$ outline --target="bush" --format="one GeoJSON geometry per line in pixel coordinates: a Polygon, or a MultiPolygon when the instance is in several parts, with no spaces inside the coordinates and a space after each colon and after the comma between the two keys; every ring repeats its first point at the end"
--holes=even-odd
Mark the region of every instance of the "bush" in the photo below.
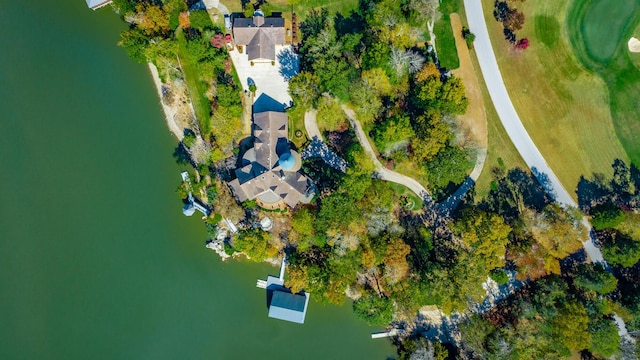
{"type": "Polygon", "coordinates": [[[594,229],[599,230],[603,230],[609,228],[614,228],[625,220],[625,216],[622,210],[618,208],[612,203],[608,201],[608,203],[599,205],[593,208],[590,212],[592,216],[591,222],[594,229]]]}
{"type": "Polygon", "coordinates": [[[509,280],[508,274],[505,271],[501,269],[495,269],[491,271],[490,276],[498,285],[502,285],[506,284],[509,280]]]}
{"type": "Polygon", "coordinates": [[[463,31],[462,32],[463,38],[464,38],[467,45],[468,49],[473,49],[473,43],[475,40],[475,34],[471,33],[467,27],[463,27],[463,31]]]}

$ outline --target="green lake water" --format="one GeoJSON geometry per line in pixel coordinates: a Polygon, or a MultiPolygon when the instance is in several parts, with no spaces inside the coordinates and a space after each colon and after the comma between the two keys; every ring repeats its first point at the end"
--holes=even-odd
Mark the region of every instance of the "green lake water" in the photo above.
{"type": "Polygon", "coordinates": [[[180,181],[180,168],[171,157],[175,142],[166,127],[147,67],[133,62],[115,44],[124,25],[108,7],[93,13],[82,0],[38,2],[0,1],[0,212],[0,359],[9,359],[349,359],[383,359],[395,353],[386,340],[370,340],[373,328],[354,318],[349,305],[338,307],[311,302],[305,326],[267,319],[264,291],[255,287],[256,279],[277,273],[277,268],[243,262],[221,262],[213,252],[204,248],[205,232],[200,219],[183,217],[175,190],[180,181]]]}

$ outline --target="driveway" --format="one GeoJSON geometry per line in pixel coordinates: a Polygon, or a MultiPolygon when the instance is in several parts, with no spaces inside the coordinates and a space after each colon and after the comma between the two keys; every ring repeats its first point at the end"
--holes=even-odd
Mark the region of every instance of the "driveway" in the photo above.
{"type": "Polygon", "coordinates": [[[288,82],[285,76],[290,76],[287,72],[290,67],[298,67],[290,64],[298,59],[291,59],[293,52],[290,46],[276,46],[276,60],[274,65],[270,62],[254,62],[253,67],[246,52],[241,53],[235,48],[229,52],[233,63],[243,88],[245,91],[249,91],[249,86],[252,81],[256,86],[255,100],[254,104],[258,106],[267,106],[263,109],[254,109],[254,112],[269,110],[279,110],[272,107],[279,105],[282,111],[291,105],[292,100],[288,92],[288,82]],[[284,58],[287,63],[283,66],[282,62],[284,58]]]}

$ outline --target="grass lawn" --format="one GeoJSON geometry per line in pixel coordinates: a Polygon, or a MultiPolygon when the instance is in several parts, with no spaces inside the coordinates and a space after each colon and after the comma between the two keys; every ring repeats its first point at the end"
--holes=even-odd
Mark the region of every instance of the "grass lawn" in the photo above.
{"type": "Polygon", "coordinates": [[[390,189],[394,191],[394,192],[399,198],[404,197],[406,198],[407,202],[401,205],[406,206],[406,209],[416,211],[422,209],[423,205],[423,201],[419,197],[406,187],[402,185],[390,182],[385,182],[390,189]]]}
{"type": "MultiPolygon", "coordinates": [[[[531,42],[530,48],[518,52],[504,39],[501,25],[493,17],[493,0],[482,0],[485,16],[496,55],[505,84],[516,109],[527,130],[551,167],[569,192],[573,194],[580,176],[597,172],[606,174],[611,172],[611,164],[615,158],[628,159],[624,148],[616,135],[610,110],[606,84],[600,77],[584,68],[572,51],[564,25],[569,3],[565,2],[549,1],[531,1],[518,3],[518,8],[524,13],[527,20],[522,30],[517,33],[518,38],[527,37],[531,42]]],[[[491,142],[495,142],[495,125],[489,124],[490,152],[491,157],[491,142]]],[[[497,158],[489,158],[488,168],[497,158]]]]}
{"type": "MultiPolygon", "coordinates": [[[[322,7],[327,8],[330,14],[338,12],[342,14],[344,17],[348,17],[351,11],[357,9],[359,1],[357,0],[305,0],[301,1],[297,1],[297,4],[293,7],[293,11],[297,14],[299,21],[303,21],[311,9],[318,9],[322,7]]],[[[273,7],[273,11],[282,12],[283,15],[290,14],[292,10],[291,2],[288,0],[271,0],[270,2],[273,7]]]]}
{"type": "Polygon", "coordinates": [[[446,68],[449,70],[457,69],[460,65],[456,49],[455,40],[450,21],[449,14],[443,15],[441,19],[435,23],[434,29],[434,33],[436,36],[436,49],[441,66],[446,68]]]}
{"type": "Polygon", "coordinates": [[[640,121],[638,117],[638,102],[640,98],[640,73],[634,63],[638,61],[637,54],[630,54],[627,47],[627,41],[633,35],[637,35],[640,22],[640,4],[635,0],[622,0],[611,2],[600,0],[589,1],[583,0],[574,0],[567,17],[567,27],[569,31],[569,37],[577,55],[584,65],[602,78],[608,87],[609,93],[609,102],[616,133],[628,155],[635,164],[640,165],[640,142],[636,139],[640,131],[640,121]],[[607,46],[602,45],[608,41],[612,43],[607,46]]]}
{"type": "Polygon", "coordinates": [[[175,35],[178,42],[178,55],[185,79],[192,101],[193,106],[200,129],[203,134],[208,134],[210,127],[210,114],[211,104],[206,95],[208,89],[208,85],[205,80],[201,78],[196,68],[190,62],[186,47],[186,40],[182,29],[178,28],[175,35]]]}
{"type": "MultiPolygon", "coordinates": [[[[629,53],[629,56],[632,62],[639,71],[640,69],[640,53],[629,53]]],[[[634,30],[633,29],[632,36],[633,36],[640,39],[640,22],[639,22],[634,30]]]]}
{"type": "Polygon", "coordinates": [[[290,108],[287,112],[289,120],[289,139],[299,148],[309,141],[304,122],[304,115],[306,111],[306,108],[301,106],[297,106],[290,108]],[[302,137],[296,137],[296,131],[302,131],[302,137]]]}

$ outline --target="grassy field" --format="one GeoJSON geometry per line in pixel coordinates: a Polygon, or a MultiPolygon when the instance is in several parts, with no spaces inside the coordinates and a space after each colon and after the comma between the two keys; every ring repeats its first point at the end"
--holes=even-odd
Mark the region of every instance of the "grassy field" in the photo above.
{"type": "MultiPolygon", "coordinates": [[[[297,15],[300,21],[304,20],[309,11],[313,9],[318,9],[322,7],[327,8],[330,14],[338,12],[342,14],[344,17],[348,17],[351,11],[357,9],[358,5],[358,0],[305,0],[301,1],[293,1],[298,4],[294,5],[293,10],[297,15]]],[[[291,1],[287,0],[271,0],[270,2],[273,6],[273,11],[276,11],[290,14],[292,10],[291,1]]]]}
{"type": "MultiPolygon", "coordinates": [[[[531,41],[530,47],[523,51],[517,51],[504,39],[501,25],[493,17],[493,0],[483,0],[483,7],[493,46],[505,84],[516,109],[527,130],[551,167],[572,195],[581,176],[597,172],[607,174],[611,172],[611,164],[615,158],[628,159],[614,128],[610,110],[606,84],[600,77],[583,67],[571,48],[564,24],[569,4],[565,2],[549,1],[530,1],[518,4],[518,8],[524,13],[527,20],[522,30],[517,33],[519,38],[526,37],[531,41]]],[[[492,137],[490,124],[490,141],[495,141],[492,137]]]]}
{"type": "Polygon", "coordinates": [[[434,33],[436,36],[436,48],[440,65],[450,70],[456,69],[460,66],[459,59],[457,54],[454,35],[451,26],[449,15],[445,14],[440,20],[435,23],[434,29],[434,33]]]}
{"type": "Polygon", "coordinates": [[[640,3],[634,0],[623,0],[612,2],[600,0],[589,1],[585,0],[574,0],[567,17],[567,27],[569,31],[569,37],[578,57],[585,66],[603,79],[608,88],[610,109],[616,133],[628,155],[634,163],[640,164],[640,142],[636,139],[640,131],[640,122],[637,105],[640,98],[640,73],[634,63],[638,61],[636,54],[629,54],[627,46],[627,41],[632,34],[637,34],[637,28],[640,23],[640,3]],[[608,40],[615,46],[612,52],[610,48],[602,49],[602,44],[608,40]]]}
{"type": "Polygon", "coordinates": [[[185,79],[192,101],[197,120],[203,134],[209,134],[210,112],[211,104],[206,95],[208,88],[208,86],[204,79],[201,79],[197,70],[190,62],[186,47],[186,40],[180,27],[176,32],[176,38],[178,42],[178,55],[185,78],[185,79]]]}
{"type": "MultiPolygon", "coordinates": [[[[640,70],[640,53],[629,53],[629,56],[632,62],[637,69],[640,70]]],[[[637,27],[633,30],[632,35],[633,36],[640,39],[640,22],[635,26],[637,27]]]]}

